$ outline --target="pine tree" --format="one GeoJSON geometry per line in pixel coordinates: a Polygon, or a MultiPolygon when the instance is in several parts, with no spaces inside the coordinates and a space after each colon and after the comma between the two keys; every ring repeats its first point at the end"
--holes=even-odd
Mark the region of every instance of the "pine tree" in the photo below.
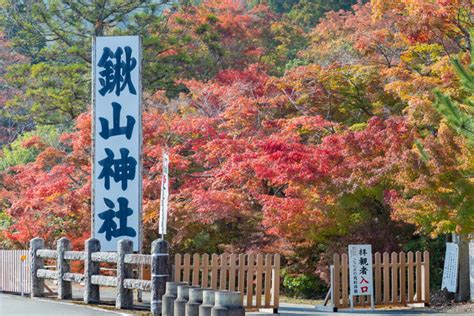
{"type": "MultiPolygon", "coordinates": [[[[457,59],[453,59],[453,66],[460,79],[463,88],[469,95],[460,102],[454,100],[449,96],[442,93],[439,90],[435,91],[436,100],[435,105],[437,110],[451,127],[461,135],[467,138],[470,143],[474,143],[474,51],[471,47],[471,64],[466,67],[457,59]]],[[[474,28],[471,31],[471,38],[474,37],[474,28]]]]}

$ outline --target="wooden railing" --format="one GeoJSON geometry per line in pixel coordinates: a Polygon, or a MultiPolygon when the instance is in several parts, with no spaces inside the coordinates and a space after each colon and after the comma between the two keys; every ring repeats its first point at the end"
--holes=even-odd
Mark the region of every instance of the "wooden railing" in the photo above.
{"type": "MultiPolygon", "coordinates": [[[[404,305],[416,303],[427,305],[430,303],[429,253],[425,251],[422,256],[422,252],[417,251],[414,255],[413,252],[387,253],[376,253],[373,257],[374,295],[375,305],[404,305]]],[[[350,303],[349,298],[349,275],[348,258],[347,254],[335,254],[333,257],[333,264],[331,267],[331,297],[334,307],[339,308],[344,308],[349,307],[350,303]]],[[[355,301],[355,305],[370,305],[370,296],[358,296],[355,301]]]]}
{"type": "Polygon", "coordinates": [[[234,254],[210,255],[206,254],[200,255],[195,253],[192,257],[190,254],[176,254],[174,265],[174,281],[178,282],[183,281],[206,288],[208,287],[217,290],[222,290],[239,291],[241,294],[241,300],[243,305],[247,310],[263,308],[271,308],[276,311],[279,306],[280,266],[280,257],[278,254],[256,255],[251,254],[247,255],[243,254],[238,255],[234,254]]]}

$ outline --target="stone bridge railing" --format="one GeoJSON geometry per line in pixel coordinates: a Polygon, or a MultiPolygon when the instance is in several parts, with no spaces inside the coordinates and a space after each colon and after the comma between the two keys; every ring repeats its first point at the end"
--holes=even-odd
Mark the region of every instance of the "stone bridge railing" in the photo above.
{"type": "Polygon", "coordinates": [[[31,297],[39,297],[44,295],[44,279],[56,280],[58,285],[58,299],[72,299],[72,282],[85,284],[83,299],[85,303],[98,303],[100,298],[99,286],[106,286],[117,287],[116,307],[121,309],[133,307],[133,288],[145,291],[151,291],[151,311],[153,315],[161,314],[162,305],[161,298],[165,294],[166,282],[170,279],[169,272],[169,259],[167,242],[161,239],[153,241],[151,255],[141,254],[133,254],[133,242],[127,239],[123,239],[118,242],[117,252],[100,252],[100,242],[92,237],[85,242],[85,251],[72,251],[70,242],[66,237],[58,240],[56,250],[44,249],[44,241],[40,238],[35,238],[30,241],[31,279],[31,297]],[[151,280],[133,279],[132,264],[139,265],[151,265],[151,280]],[[100,275],[100,263],[116,263],[116,276],[100,275]],[[84,265],[84,273],[72,273],[70,267],[70,261],[81,261],[84,265]],[[45,269],[44,259],[56,259],[56,270],[45,269]]]}

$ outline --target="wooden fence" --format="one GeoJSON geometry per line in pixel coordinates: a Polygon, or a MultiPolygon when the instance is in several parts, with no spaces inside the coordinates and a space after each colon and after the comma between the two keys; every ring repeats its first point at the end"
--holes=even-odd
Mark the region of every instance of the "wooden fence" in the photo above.
{"type": "Polygon", "coordinates": [[[0,291],[7,292],[20,293],[24,294],[29,293],[31,282],[28,250],[0,250],[0,291]]]}
{"type": "Polygon", "coordinates": [[[234,254],[211,255],[205,254],[201,255],[197,254],[192,255],[188,254],[181,255],[176,253],[174,265],[174,281],[178,282],[183,281],[206,288],[209,287],[218,290],[240,291],[242,303],[246,310],[264,308],[271,308],[275,311],[279,306],[280,268],[280,257],[278,254],[256,255],[251,254],[247,255],[243,254],[238,255],[234,254]]]}
{"type": "MultiPolygon", "coordinates": [[[[413,252],[387,253],[375,253],[373,263],[374,297],[376,305],[404,305],[416,303],[422,303],[426,305],[430,303],[429,253],[425,251],[422,256],[421,252],[417,251],[414,256],[413,252]]],[[[331,267],[331,297],[334,307],[339,308],[346,308],[350,306],[349,295],[349,275],[348,258],[347,254],[335,254],[333,258],[333,264],[331,267]]],[[[354,305],[370,305],[370,296],[359,296],[355,298],[354,305]]]]}

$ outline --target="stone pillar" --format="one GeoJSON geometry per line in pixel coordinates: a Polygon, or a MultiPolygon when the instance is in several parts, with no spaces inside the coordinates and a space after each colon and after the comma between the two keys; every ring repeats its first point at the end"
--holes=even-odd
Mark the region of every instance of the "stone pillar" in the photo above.
{"type": "Polygon", "coordinates": [[[458,278],[458,288],[456,294],[455,300],[458,302],[464,302],[469,299],[470,285],[469,260],[469,242],[467,238],[467,235],[453,234],[453,242],[459,246],[459,255],[458,278]]]}
{"type": "Polygon", "coordinates": [[[187,285],[187,283],[183,282],[166,282],[166,291],[162,298],[162,316],[173,316],[174,314],[174,301],[176,300],[177,296],[177,287],[181,285],[187,285]]]}
{"type": "Polygon", "coordinates": [[[84,273],[85,286],[84,291],[84,301],[86,304],[95,303],[99,303],[100,297],[99,285],[92,284],[91,281],[92,275],[96,275],[100,274],[100,263],[92,261],[92,253],[100,251],[100,241],[94,238],[86,239],[85,246],[84,273]]]}
{"type": "Polygon", "coordinates": [[[189,300],[186,304],[185,309],[185,316],[199,316],[199,306],[202,304],[203,300],[203,293],[204,289],[200,288],[190,288],[189,293],[189,300]]]}
{"type": "Polygon", "coordinates": [[[241,302],[240,293],[238,292],[223,291],[219,291],[215,293],[215,306],[211,310],[211,316],[245,316],[245,310],[241,302]]]}
{"type": "Polygon", "coordinates": [[[151,309],[152,315],[156,316],[161,314],[162,308],[162,296],[165,294],[166,284],[169,278],[169,263],[168,244],[164,239],[159,239],[152,242],[151,252],[152,256],[151,275],[151,309]]]}
{"type": "Polygon", "coordinates": [[[203,301],[199,308],[199,316],[211,316],[211,310],[214,306],[215,302],[215,291],[211,289],[204,289],[203,292],[203,301]]]}
{"type": "Polygon", "coordinates": [[[40,297],[44,295],[44,280],[37,277],[37,273],[38,269],[44,269],[44,259],[36,256],[36,250],[44,248],[44,243],[43,239],[37,237],[30,240],[30,260],[31,286],[30,293],[31,297],[40,297]]]}
{"type": "Polygon", "coordinates": [[[58,294],[58,299],[72,299],[72,291],[71,282],[62,280],[64,273],[70,272],[70,265],[68,261],[64,259],[65,252],[71,250],[71,243],[65,236],[57,241],[57,253],[56,268],[57,272],[58,294]]]}
{"type": "Polygon", "coordinates": [[[132,266],[125,264],[125,255],[133,253],[133,242],[128,239],[122,239],[118,241],[117,262],[117,287],[116,308],[120,309],[129,308],[133,308],[133,290],[124,288],[124,280],[133,276],[132,266]]]}
{"type": "Polygon", "coordinates": [[[185,306],[189,299],[189,289],[192,288],[197,288],[193,286],[184,285],[180,285],[182,286],[178,286],[177,294],[177,298],[174,302],[174,316],[185,316],[185,306]]]}

